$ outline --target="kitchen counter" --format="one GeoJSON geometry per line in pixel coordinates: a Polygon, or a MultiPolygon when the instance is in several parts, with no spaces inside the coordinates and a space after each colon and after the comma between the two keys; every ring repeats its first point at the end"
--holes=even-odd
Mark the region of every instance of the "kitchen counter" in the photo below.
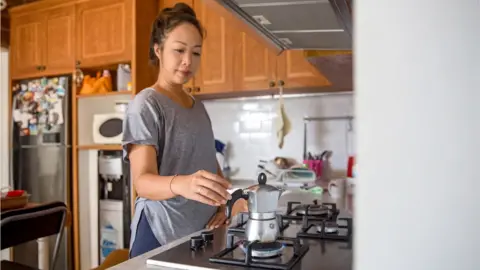
{"type": "MultiPolygon", "coordinates": [[[[347,206],[351,204],[351,197],[339,200],[334,200],[328,194],[315,194],[307,192],[300,192],[288,190],[281,196],[278,211],[285,211],[287,206],[287,201],[295,201],[303,203],[311,203],[315,198],[320,202],[325,202],[336,203],[340,213],[339,217],[347,217],[351,216],[351,208],[347,206]]],[[[117,270],[133,270],[156,269],[172,270],[176,268],[161,267],[148,265],[146,264],[146,260],[151,257],[174,247],[188,240],[193,236],[197,235],[203,231],[202,229],[201,231],[195,232],[190,235],[184,237],[151,251],[137,257],[129,260],[110,269],[117,270]]],[[[233,189],[247,187],[254,183],[254,181],[241,181],[233,182],[232,180],[233,189]]]]}

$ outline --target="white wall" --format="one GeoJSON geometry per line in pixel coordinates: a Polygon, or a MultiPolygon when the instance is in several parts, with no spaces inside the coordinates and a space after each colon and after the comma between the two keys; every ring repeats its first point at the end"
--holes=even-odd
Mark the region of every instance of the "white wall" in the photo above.
{"type": "MultiPolygon", "coordinates": [[[[0,185],[1,187],[9,185],[9,155],[8,134],[9,126],[8,113],[9,109],[8,94],[9,90],[8,55],[9,55],[8,50],[2,48],[0,54],[0,150],[0,185]]],[[[9,249],[5,250],[2,250],[1,255],[2,259],[9,259],[9,249]]]]}
{"type": "Polygon", "coordinates": [[[480,180],[478,176],[480,145],[480,105],[480,2],[476,0],[453,1],[449,0],[422,1],[414,0],[391,1],[363,0],[355,3],[355,108],[357,119],[357,146],[359,175],[356,188],[355,217],[354,270],[454,270],[480,270],[480,258],[478,250],[480,221],[480,180]]]}
{"type": "MultiPolygon", "coordinates": [[[[212,122],[215,138],[230,144],[229,159],[232,170],[239,170],[230,178],[239,180],[246,179],[251,179],[255,177],[258,163],[260,159],[272,160],[277,156],[292,158],[301,164],[303,160],[304,116],[315,117],[348,116],[353,114],[353,97],[351,93],[341,94],[308,96],[284,98],[285,109],[292,126],[290,133],[286,136],[283,148],[279,148],[277,144],[275,122],[278,117],[279,100],[270,98],[243,99],[205,101],[204,103],[212,122]]],[[[354,153],[353,137],[355,130],[349,131],[349,122],[342,120],[321,122],[309,122],[307,126],[307,151],[320,154],[324,150],[333,150],[332,167],[344,173],[346,169],[348,154],[354,153]]]]}
{"type": "Polygon", "coordinates": [[[8,145],[8,131],[9,127],[8,114],[8,110],[9,105],[8,101],[9,97],[8,92],[10,91],[9,87],[8,58],[9,52],[2,47],[0,57],[0,112],[0,149],[4,150],[4,151],[0,151],[0,181],[1,186],[7,186],[8,184],[9,175],[8,171],[9,167],[9,151],[5,151],[9,148],[8,145]]]}

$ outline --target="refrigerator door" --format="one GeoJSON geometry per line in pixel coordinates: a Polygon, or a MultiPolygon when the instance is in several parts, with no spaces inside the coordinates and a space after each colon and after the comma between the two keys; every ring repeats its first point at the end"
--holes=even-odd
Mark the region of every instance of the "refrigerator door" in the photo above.
{"type": "MultiPolygon", "coordinates": [[[[57,96],[46,88],[41,90],[51,96],[43,96],[48,102],[62,100],[55,103],[54,113],[49,113],[48,119],[60,124],[52,125],[45,129],[39,127],[37,132],[22,136],[18,123],[14,124],[13,133],[12,172],[14,189],[25,189],[31,195],[30,201],[38,203],[45,203],[55,201],[61,201],[71,208],[71,165],[70,124],[71,110],[69,92],[69,77],[56,77],[61,87],[55,86],[62,94],[57,96]]],[[[34,267],[38,267],[38,245],[36,240],[16,247],[13,253],[15,261],[34,267]]],[[[71,228],[64,228],[64,233],[54,269],[72,269],[71,246],[72,233],[71,228]]],[[[56,235],[49,236],[49,252],[50,258],[53,253],[56,235]]],[[[29,86],[29,81],[23,83],[29,86]]]]}
{"type": "MultiPolygon", "coordinates": [[[[69,187],[66,176],[70,175],[69,168],[71,153],[71,147],[45,146],[38,146],[36,147],[24,147],[18,150],[18,154],[21,168],[18,172],[18,179],[16,188],[27,190],[31,195],[30,200],[33,202],[41,202],[62,201],[68,204],[70,200],[69,187]]],[[[36,240],[28,243],[15,247],[13,252],[15,261],[34,267],[38,266],[38,245],[36,240]]],[[[71,262],[70,253],[70,228],[66,227],[55,266],[55,269],[72,269],[68,262],[71,262]]],[[[49,243],[50,247],[49,251],[50,257],[53,253],[56,235],[49,236],[49,243]]]]}

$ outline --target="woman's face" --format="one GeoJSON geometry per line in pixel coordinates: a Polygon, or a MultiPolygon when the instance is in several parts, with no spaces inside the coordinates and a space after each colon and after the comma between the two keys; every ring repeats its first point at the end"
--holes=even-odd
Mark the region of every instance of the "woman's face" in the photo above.
{"type": "Polygon", "coordinates": [[[196,27],[189,23],[184,23],[179,25],[170,32],[165,39],[162,52],[159,48],[155,48],[160,61],[160,73],[163,78],[164,79],[173,84],[183,84],[190,80],[196,72],[200,64],[201,51],[202,47],[202,38],[196,27]]]}

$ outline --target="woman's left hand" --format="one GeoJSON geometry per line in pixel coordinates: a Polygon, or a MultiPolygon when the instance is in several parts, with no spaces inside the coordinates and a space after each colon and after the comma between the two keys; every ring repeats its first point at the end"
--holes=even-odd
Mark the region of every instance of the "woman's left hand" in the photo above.
{"type": "Polygon", "coordinates": [[[211,218],[206,227],[208,228],[206,229],[212,229],[217,228],[225,224],[229,224],[230,220],[228,220],[226,215],[225,212],[225,205],[223,205],[219,207],[215,215],[211,218]]]}

